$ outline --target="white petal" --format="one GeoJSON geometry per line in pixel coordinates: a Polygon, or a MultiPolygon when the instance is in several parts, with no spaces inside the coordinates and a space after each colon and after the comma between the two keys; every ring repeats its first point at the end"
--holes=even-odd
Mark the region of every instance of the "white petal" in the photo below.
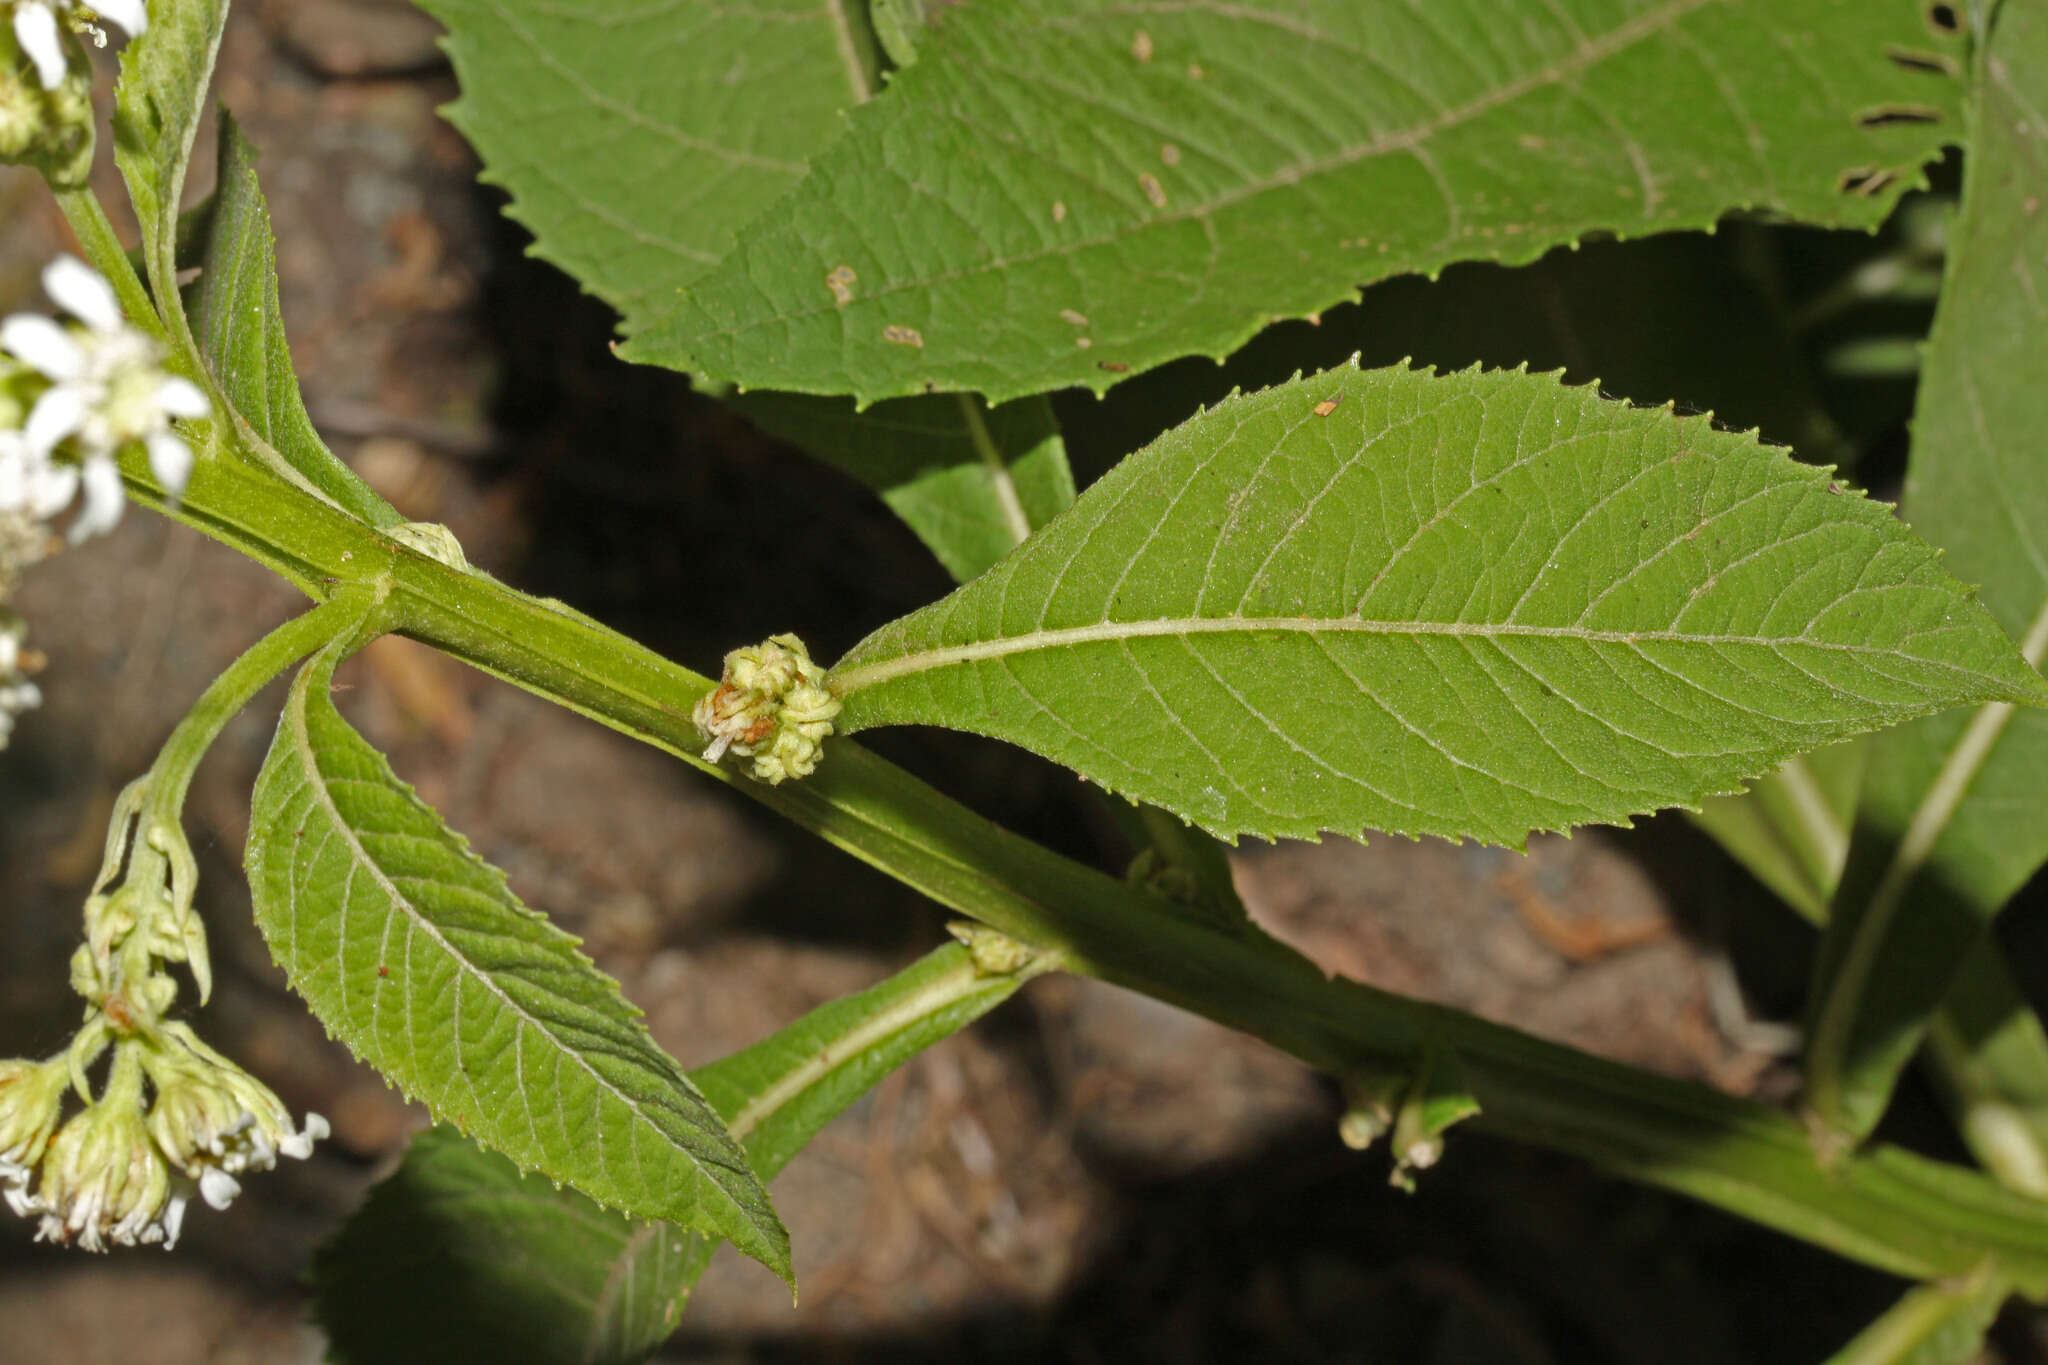
{"type": "Polygon", "coordinates": [[[201,1196],[209,1206],[217,1210],[226,1210],[240,1191],[240,1185],[235,1179],[217,1168],[208,1166],[199,1175],[199,1185],[201,1196]]]}
{"type": "Polygon", "coordinates": [[[123,325],[123,315],[114,290],[108,281],[88,264],[68,254],[59,254],[47,265],[41,276],[45,291],[54,302],[96,331],[107,332],[118,330],[123,325]]]}
{"type": "Polygon", "coordinates": [[[173,1194],[169,1199],[161,1216],[161,1224],[164,1234],[164,1246],[167,1251],[174,1249],[179,1238],[188,1201],[187,1196],[180,1194],[173,1194]]]}
{"type": "Polygon", "coordinates": [[[144,0],[92,0],[91,8],[103,18],[121,27],[132,37],[141,35],[147,28],[147,12],[144,0]]]}
{"type": "Polygon", "coordinates": [[[53,465],[45,463],[30,481],[27,509],[30,518],[45,522],[68,506],[75,496],[79,482],[79,472],[74,465],[53,465]]]}
{"type": "Polygon", "coordinates": [[[151,470],[173,501],[182,495],[194,463],[194,455],[189,446],[177,436],[166,432],[152,434],[146,441],[151,470]]]}
{"type": "Polygon", "coordinates": [[[67,66],[55,16],[49,7],[34,0],[18,0],[15,10],[14,29],[19,45],[35,65],[44,90],[54,89],[63,81],[67,66]]]}
{"type": "Polygon", "coordinates": [[[85,352],[65,329],[51,319],[37,314],[20,313],[9,316],[0,325],[0,347],[52,380],[61,381],[77,377],[84,370],[85,352]]]}
{"type": "Polygon", "coordinates": [[[330,1128],[325,1118],[316,1113],[308,1113],[303,1132],[288,1135],[279,1142],[279,1149],[284,1155],[301,1160],[307,1159],[311,1154],[317,1141],[326,1139],[330,1134],[330,1128]]]}
{"type": "Polygon", "coordinates": [[[112,530],[119,523],[125,501],[118,467],[111,458],[99,457],[86,460],[82,474],[85,493],[85,506],[70,528],[69,538],[75,544],[112,530]]]}
{"type": "Polygon", "coordinates": [[[23,435],[31,458],[45,457],[61,442],[81,429],[88,415],[85,395],[76,387],[60,384],[47,390],[36,402],[23,429],[23,435]]]}
{"type": "Polygon", "coordinates": [[[165,412],[174,417],[193,419],[208,418],[212,411],[210,401],[198,386],[181,377],[171,376],[164,380],[156,395],[158,404],[165,412]]]}

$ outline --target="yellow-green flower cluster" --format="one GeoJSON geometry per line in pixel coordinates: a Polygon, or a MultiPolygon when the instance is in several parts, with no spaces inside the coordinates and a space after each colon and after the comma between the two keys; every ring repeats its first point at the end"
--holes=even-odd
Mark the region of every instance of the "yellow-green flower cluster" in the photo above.
{"type": "Polygon", "coordinates": [[[814,664],[800,638],[784,633],[758,645],[736,649],[726,656],[720,685],[696,704],[691,717],[707,744],[702,757],[715,764],[728,752],[752,759],[753,777],[776,786],[786,779],[807,777],[819,764],[824,739],[830,735],[842,703],[825,688],[825,671],[814,664]]]}

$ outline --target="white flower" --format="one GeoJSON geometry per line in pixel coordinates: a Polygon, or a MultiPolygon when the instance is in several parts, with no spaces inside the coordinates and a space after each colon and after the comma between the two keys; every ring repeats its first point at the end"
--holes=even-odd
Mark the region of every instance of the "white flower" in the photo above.
{"type": "Polygon", "coordinates": [[[40,373],[51,385],[37,397],[15,442],[0,449],[0,512],[13,505],[62,508],[82,485],[85,505],[69,532],[74,543],[113,528],[122,513],[123,495],[116,454],[131,442],[143,441],[156,478],[174,498],[182,492],[193,465],[193,451],[170,427],[172,418],[202,418],[211,414],[210,402],[196,385],[161,369],[162,350],[153,339],[125,322],[112,286],[87,264],[67,255],[55,258],[42,274],[46,293],[82,324],[67,327],[41,315],[20,313],[0,321],[0,348],[40,373]],[[52,455],[68,441],[78,456],[78,468],[53,462],[52,455]]]}
{"type": "MultiPolygon", "coordinates": [[[[18,44],[34,65],[44,89],[55,89],[65,78],[67,65],[60,33],[59,15],[83,8],[71,0],[13,0],[13,27],[18,44]]],[[[95,0],[89,9],[134,36],[142,35],[147,25],[147,12],[144,0],[95,0]]],[[[77,23],[89,29],[91,24],[81,19],[77,23]]]]}

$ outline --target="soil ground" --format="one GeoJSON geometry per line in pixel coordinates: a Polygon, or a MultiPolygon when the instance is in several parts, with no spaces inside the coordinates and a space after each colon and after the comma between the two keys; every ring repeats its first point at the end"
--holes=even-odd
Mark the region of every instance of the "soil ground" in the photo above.
{"type": "MultiPolygon", "coordinates": [[[[1047,979],[979,1027],[917,1059],[831,1128],[775,1187],[805,1282],[800,1308],[759,1268],[723,1258],[706,1278],[666,1359],[1428,1362],[1804,1362],[1823,1358],[1898,1292],[1893,1283],[1771,1234],[1526,1148],[1461,1135],[1412,1197],[1388,1189],[1384,1159],[1340,1146],[1333,1089],[1286,1057],[1178,1011],[1090,983],[1047,979]]],[[[455,93],[421,16],[386,0],[276,0],[239,6],[225,46],[220,94],[257,144],[279,236],[283,303],[310,409],[341,453],[412,518],[450,524],[475,562],[521,587],[558,596],[703,669],[736,642],[794,628],[828,659],[871,627],[944,591],[944,575],[870,495],[690,394],[684,381],[611,360],[606,311],[531,259],[435,108],[455,93]],[[744,511],[772,488],[807,530],[744,602],[703,591],[717,564],[751,549],[744,511]]],[[[942,941],[943,914],[655,753],[399,640],[351,664],[343,708],[525,897],[581,936],[686,1064],[717,1057],[942,941]]],[[[1680,821],[1657,819],[1636,830],[1534,840],[1528,853],[1394,841],[1246,847],[1233,865],[1254,914],[1334,972],[1460,1006],[1599,1053],[1746,1094],[1783,1096],[1791,1079],[1732,984],[1741,961],[1753,1009],[1794,1009],[1808,943],[1759,891],[1680,821]]],[[[153,1365],[319,1360],[298,1280],[309,1255],[424,1119],[329,1039],[285,989],[251,925],[239,864],[251,782],[270,735],[274,695],[229,727],[188,805],[220,986],[199,1027],[301,1109],[327,1114],[336,1132],[313,1160],[256,1181],[228,1214],[195,1216],[178,1253],[64,1254],[33,1246],[19,1223],[0,1224],[0,1362],[153,1365]]],[[[110,802],[221,663],[299,606],[292,593],[231,553],[143,513],[110,537],[36,569],[18,600],[49,660],[46,707],[26,720],[0,771],[0,1055],[48,1049],[76,1022],[64,972],[110,802]]],[[[1105,866],[1122,855],[1072,779],[999,746],[911,733],[879,746],[995,817],[1105,866]]],[[[35,270],[67,238],[38,183],[0,175],[0,311],[33,302],[35,270]]],[[[2015,1316],[2000,1338],[2005,1360],[2038,1359],[2040,1322],[2015,1316]]]]}

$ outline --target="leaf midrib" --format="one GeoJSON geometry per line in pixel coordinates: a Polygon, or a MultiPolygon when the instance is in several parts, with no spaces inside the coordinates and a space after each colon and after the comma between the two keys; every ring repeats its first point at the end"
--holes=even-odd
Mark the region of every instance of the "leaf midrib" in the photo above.
{"type": "MultiPolygon", "coordinates": [[[[1170,212],[1158,213],[1128,227],[1013,256],[993,258],[964,269],[886,284],[863,292],[855,302],[861,304],[1115,244],[1152,229],[1206,218],[1245,200],[1383,155],[1417,148],[1434,137],[1538,89],[1562,82],[1666,29],[1693,12],[1725,0],[1672,0],[1661,8],[1644,13],[1597,38],[1589,38],[1566,59],[1537,70],[1419,124],[1386,133],[1319,158],[1293,164],[1204,201],[1170,212]]],[[[767,326],[779,326],[841,311],[844,305],[832,303],[786,310],[735,326],[700,330],[691,334],[699,340],[736,337],[767,326]]]]}
{"type": "MultiPolygon", "coordinates": [[[[560,1043],[548,1029],[454,947],[441,932],[414,907],[359,840],[353,827],[328,797],[325,774],[318,764],[318,747],[312,739],[308,723],[308,679],[321,670],[310,666],[295,684],[289,710],[294,746],[301,763],[301,779],[312,800],[326,815],[361,867],[366,868],[399,912],[441,949],[463,974],[481,983],[523,1027],[535,1030],[555,1043],[557,1054],[567,1056],[601,1090],[621,1102],[633,1116],[661,1136],[664,1143],[704,1174],[704,1163],[667,1133],[639,1101],[626,1094],[591,1066],[579,1052],[560,1043]]],[[[760,1233],[755,1218],[715,1178],[702,1181],[748,1225],[760,1233]]],[[[602,1151],[592,1147],[601,1162],[607,1161],[602,1151]]]]}
{"type": "MultiPolygon", "coordinates": [[[[1661,643],[1771,647],[1792,646],[1845,655],[1900,656],[1903,648],[1817,640],[1806,636],[1774,636],[1696,633],[1670,630],[1608,630],[1515,623],[1391,620],[1350,617],[1171,617],[1046,629],[903,654],[833,672],[828,682],[832,691],[842,698],[879,683],[954,665],[1085,644],[1119,642],[1134,638],[1246,633],[1357,634],[1470,638],[1533,638],[1628,646],[1661,643]]],[[[1967,675],[1976,671],[1931,659],[1920,659],[1925,665],[1967,675]]]]}

